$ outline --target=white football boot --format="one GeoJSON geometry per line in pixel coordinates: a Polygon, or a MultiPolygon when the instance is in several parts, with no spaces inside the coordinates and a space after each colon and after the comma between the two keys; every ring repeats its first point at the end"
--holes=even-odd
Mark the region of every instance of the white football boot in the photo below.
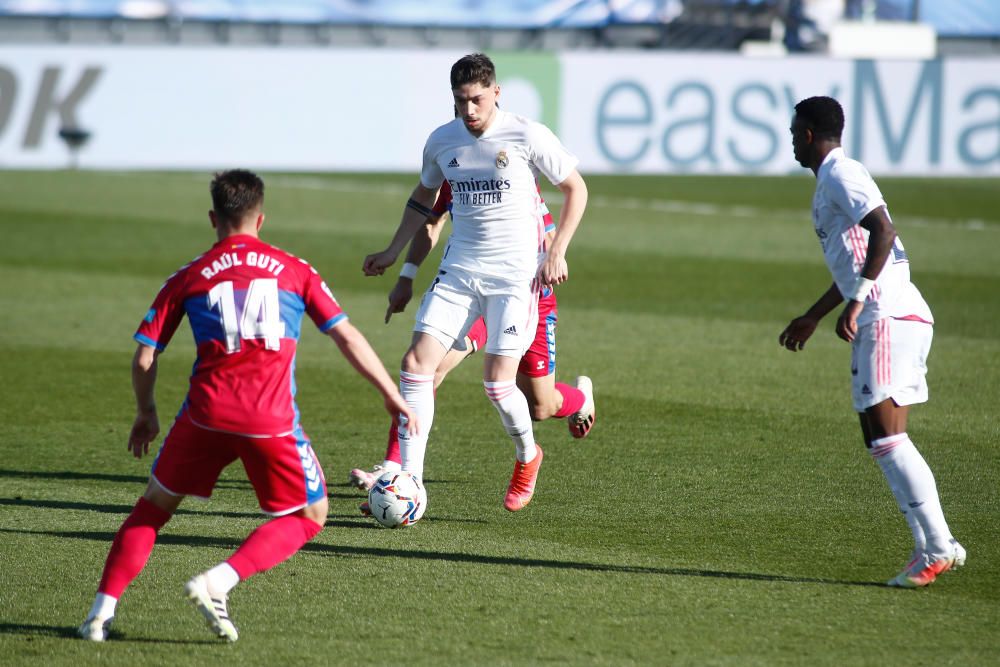
{"type": "Polygon", "coordinates": [[[575,438],[583,438],[588,435],[595,421],[596,413],[592,382],[590,378],[586,376],[578,376],[574,385],[585,395],[585,401],[581,409],[569,416],[567,420],[567,425],[571,435],[575,438]]]}
{"type": "Polygon", "coordinates": [[[953,549],[953,563],[951,570],[956,569],[965,565],[967,557],[967,551],[958,541],[953,538],[952,537],[951,542],[953,549]]]}
{"type": "Polygon", "coordinates": [[[912,588],[919,588],[927,586],[934,582],[938,576],[951,569],[956,561],[957,550],[953,550],[950,554],[939,556],[924,552],[919,553],[896,577],[886,582],[889,587],[912,588]]]}
{"type": "Polygon", "coordinates": [[[88,618],[78,629],[78,635],[83,639],[96,642],[102,642],[107,640],[114,616],[106,618],[94,617],[88,618]]]}
{"type": "Polygon", "coordinates": [[[367,491],[373,486],[378,477],[387,470],[381,465],[375,465],[371,471],[356,468],[351,470],[349,474],[349,483],[359,489],[367,491]]]}
{"type": "Polygon", "coordinates": [[[220,638],[233,642],[237,641],[238,637],[237,629],[228,616],[226,595],[212,592],[209,587],[207,577],[203,574],[199,574],[190,580],[185,586],[186,595],[204,617],[212,631],[220,638]]]}

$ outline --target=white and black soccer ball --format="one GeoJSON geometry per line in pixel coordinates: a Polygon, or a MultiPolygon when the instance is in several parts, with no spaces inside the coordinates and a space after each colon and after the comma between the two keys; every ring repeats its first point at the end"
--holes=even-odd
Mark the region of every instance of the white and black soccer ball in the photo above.
{"type": "Polygon", "coordinates": [[[423,516],[427,505],[427,495],[423,484],[409,472],[389,471],[382,474],[370,488],[368,500],[371,513],[378,523],[389,528],[397,528],[414,524],[423,516]]]}

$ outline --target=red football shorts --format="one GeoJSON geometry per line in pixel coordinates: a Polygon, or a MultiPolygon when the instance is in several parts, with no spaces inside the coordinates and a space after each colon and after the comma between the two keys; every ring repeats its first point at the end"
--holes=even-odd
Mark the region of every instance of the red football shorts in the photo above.
{"type": "Polygon", "coordinates": [[[186,410],[179,415],[167,436],[153,465],[152,476],[163,489],[171,494],[209,498],[222,470],[235,460],[240,459],[257,496],[260,507],[265,513],[278,516],[289,514],[326,497],[327,491],[322,470],[308,439],[300,426],[290,435],[271,437],[253,437],[203,428],[193,423],[186,410]]]}
{"type": "Polygon", "coordinates": [[[556,356],[555,329],[558,315],[556,298],[553,290],[549,288],[543,288],[539,298],[538,307],[538,323],[535,337],[529,348],[520,361],[518,372],[529,377],[544,377],[555,372],[556,356]]]}
{"type": "Polygon", "coordinates": [[[487,330],[484,319],[480,316],[473,324],[466,335],[472,342],[473,350],[481,350],[487,341],[487,330]]]}

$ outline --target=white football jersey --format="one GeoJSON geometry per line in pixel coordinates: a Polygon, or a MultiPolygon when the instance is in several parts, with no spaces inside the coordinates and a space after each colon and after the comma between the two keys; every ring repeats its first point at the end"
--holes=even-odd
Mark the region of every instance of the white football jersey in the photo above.
{"type": "MultiPolygon", "coordinates": [[[[825,260],[842,295],[851,294],[865,262],[868,246],[869,232],[858,224],[868,213],[886,204],[879,189],[865,167],[859,162],[847,157],[839,146],[828,154],[817,172],[817,186],[813,201],[813,219],[816,233],[822,247],[825,260]]],[[[898,235],[884,267],[879,275],[858,319],[858,325],[862,326],[886,317],[903,317],[914,316],[928,322],[933,322],[929,308],[918,290],[910,281],[909,261],[898,235]]]]}
{"type": "Polygon", "coordinates": [[[452,189],[452,232],[442,258],[441,269],[459,268],[477,275],[493,276],[516,281],[530,280],[534,277],[543,251],[544,233],[536,177],[541,173],[555,185],[564,181],[575,169],[578,161],[544,125],[498,109],[491,125],[480,137],[473,136],[458,118],[436,129],[429,137],[424,148],[421,182],[426,188],[437,189],[446,178],[452,189]]]}

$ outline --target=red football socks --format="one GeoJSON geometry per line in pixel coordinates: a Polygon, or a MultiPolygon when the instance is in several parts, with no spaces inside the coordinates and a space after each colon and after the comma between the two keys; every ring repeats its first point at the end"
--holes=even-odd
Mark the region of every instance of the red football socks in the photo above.
{"type": "Polygon", "coordinates": [[[152,551],[159,529],[168,522],[172,515],[158,507],[144,498],[140,498],[120,528],[113,541],[97,591],[115,598],[120,598],[125,589],[138,575],[145,565],[152,551]]]}
{"type": "Polygon", "coordinates": [[[574,387],[561,383],[556,382],[555,388],[563,397],[563,402],[561,407],[558,412],[554,415],[557,418],[564,418],[580,410],[584,405],[586,398],[582,391],[574,387]]]}
{"type": "Polygon", "coordinates": [[[389,431],[387,446],[385,453],[384,460],[400,464],[401,466],[401,457],[399,440],[398,435],[398,421],[393,418],[389,431]]]}
{"type": "Polygon", "coordinates": [[[253,575],[267,570],[289,558],[322,530],[321,526],[309,519],[295,515],[288,515],[273,519],[257,528],[227,561],[239,576],[241,581],[253,575]]]}

